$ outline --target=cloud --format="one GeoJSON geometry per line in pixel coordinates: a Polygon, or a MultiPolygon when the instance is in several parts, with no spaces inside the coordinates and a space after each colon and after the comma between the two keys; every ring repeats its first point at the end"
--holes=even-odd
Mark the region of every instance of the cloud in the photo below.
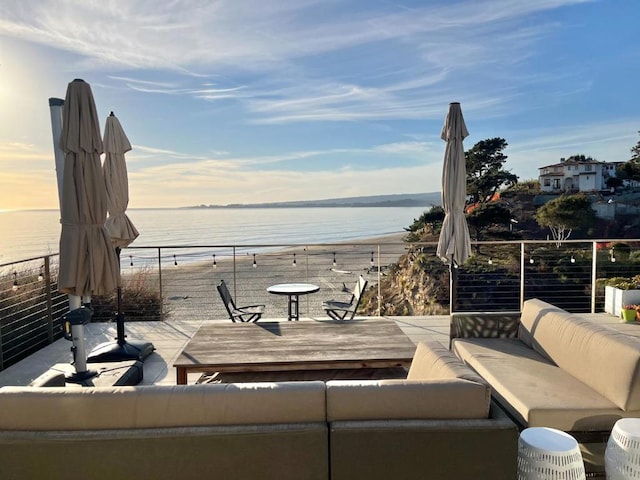
{"type": "MultiPolygon", "coordinates": [[[[52,90],[64,87],[70,73],[90,79],[98,102],[128,116],[134,148],[127,156],[134,206],[175,206],[208,203],[309,199],[340,195],[439,190],[443,143],[438,137],[449,101],[461,101],[471,135],[504,136],[509,142],[507,167],[522,175],[537,176],[537,166],[580,152],[605,160],[627,159],[629,147],[636,143],[637,119],[607,120],[617,113],[594,109],[591,115],[602,123],[585,125],[580,116],[598,88],[612,99],[615,94],[592,69],[599,56],[590,63],[568,51],[556,56],[553,49],[575,33],[592,34],[585,26],[570,23],[589,21],[595,9],[569,9],[591,0],[452,0],[406,1],[282,0],[153,1],[7,0],[0,3],[0,36],[11,39],[2,74],[16,72],[0,94],[7,127],[0,139],[0,163],[7,178],[24,190],[30,177],[34,183],[33,198],[55,187],[48,112],[42,106],[52,90]],[[19,171],[29,161],[29,174],[19,171]],[[34,182],[50,182],[42,190],[34,182]]],[[[617,69],[611,75],[618,80],[622,78],[617,69]]]]}
{"type": "Polygon", "coordinates": [[[434,106],[449,102],[453,90],[468,103],[479,103],[481,95],[489,105],[500,107],[509,94],[505,87],[483,80],[493,70],[487,66],[521,62],[532,50],[531,45],[560,26],[538,16],[535,27],[526,24],[532,16],[562,7],[584,3],[590,0],[550,0],[531,2],[512,0],[429,2],[412,7],[386,2],[351,4],[339,1],[221,0],[214,2],[175,1],[158,6],[155,2],[98,2],[39,0],[25,0],[1,3],[0,10],[0,33],[55,47],[78,55],[77,66],[83,69],[107,69],[133,72],[172,71],[185,77],[173,82],[151,79],[147,75],[114,75],[110,78],[136,91],[152,94],[185,95],[206,101],[236,100],[244,103],[255,124],[276,124],[302,122],[432,118],[440,113],[434,106]],[[260,77],[248,83],[222,77],[206,88],[187,79],[214,78],[223,73],[240,79],[244,72],[259,73],[260,77]],[[486,85],[481,94],[462,88],[457,76],[471,72],[486,85]],[[344,63],[344,52],[349,52],[351,62],[344,63]],[[384,58],[384,63],[375,62],[375,58],[384,58]]]}

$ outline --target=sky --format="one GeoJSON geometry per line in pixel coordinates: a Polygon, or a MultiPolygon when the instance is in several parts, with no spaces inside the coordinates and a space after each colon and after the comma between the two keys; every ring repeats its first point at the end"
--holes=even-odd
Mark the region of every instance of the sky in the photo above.
{"type": "Polygon", "coordinates": [[[537,178],[538,168],[579,153],[603,161],[627,161],[640,137],[640,104],[637,85],[640,77],[640,42],[637,35],[640,2],[633,0],[181,0],[160,2],[149,0],[1,0],[0,5],[0,210],[59,208],[48,98],[64,98],[69,81],[80,77],[91,85],[102,127],[111,110],[118,117],[133,147],[127,156],[131,208],[267,202],[440,191],[444,147],[440,135],[449,102],[460,102],[469,134],[464,143],[465,151],[483,139],[501,137],[507,141],[505,168],[525,180],[537,178]]]}

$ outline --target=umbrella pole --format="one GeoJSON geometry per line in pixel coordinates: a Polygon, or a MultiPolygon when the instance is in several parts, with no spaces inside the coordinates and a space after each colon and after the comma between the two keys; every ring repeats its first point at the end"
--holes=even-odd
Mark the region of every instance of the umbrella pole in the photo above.
{"type": "Polygon", "coordinates": [[[450,314],[453,313],[456,307],[457,299],[457,269],[453,261],[449,264],[450,276],[450,280],[449,284],[450,290],[450,314]]]}
{"type": "Polygon", "coordinates": [[[71,351],[73,355],[73,362],[76,372],[66,377],[66,381],[70,383],[81,383],[97,375],[97,371],[88,370],[86,352],[84,332],[84,326],[90,321],[92,314],[91,308],[82,304],[82,297],[75,295],[69,295],[69,304],[70,310],[68,314],[63,317],[64,332],[67,339],[72,341],[71,351]]]}
{"type": "MultiPolygon", "coordinates": [[[[117,312],[116,316],[117,332],[117,341],[118,345],[123,346],[126,342],[126,337],[124,329],[124,317],[122,296],[122,292],[121,279],[117,288],[117,312]]],[[[116,247],[116,252],[118,260],[119,273],[120,273],[121,267],[120,259],[121,251],[121,247],[116,247]]]]}
{"type": "Polygon", "coordinates": [[[117,298],[118,310],[116,315],[117,331],[117,343],[120,345],[124,345],[126,342],[126,337],[124,329],[124,314],[122,310],[122,288],[119,286],[117,289],[117,298]]]}
{"type": "MultiPolygon", "coordinates": [[[[87,358],[87,362],[91,363],[106,362],[117,362],[131,360],[143,360],[151,354],[156,349],[151,342],[131,340],[133,341],[126,341],[125,326],[125,318],[123,306],[121,280],[117,288],[117,302],[116,325],[117,336],[115,342],[107,342],[99,345],[90,352],[87,358]]],[[[118,265],[120,268],[120,256],[121,248],[116,246],[116,252],[118,260],[118,265]]]]}

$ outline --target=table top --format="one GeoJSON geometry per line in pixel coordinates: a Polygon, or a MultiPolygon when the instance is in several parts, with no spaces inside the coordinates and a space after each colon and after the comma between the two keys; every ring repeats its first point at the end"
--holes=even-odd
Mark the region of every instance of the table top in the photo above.
{"type": "Polygon", "coordinates": [[[380,368],[409,366],[415,352],[415,345],[393,321],[381,319],[368,319],[363,321],[345,322],[323,321],[237,323],[233,324],[221,323],[203,325],[190,340],[174,363],[174,367],[201,372],[247,372],[343,368],[380,368]]]}
{"type": "Polygon", "coordinates": [[[285,283],[273,285],[267,288],[268,293],[286,295],[301,295],[313,293],[319,291],[320,287],[316,285],[308,283],[285,283]]]}
{"type": "Polygon", "coordinates": [[[614,429],[619,433],[625,435],[625,437],[635,440],[640,440],[640,419],[636,418],[624,418],[618,420],[614,426],[614,429]]]}
{"type": "Polygon", "coordinates": [[[553,428],[545,427],[531,427],[522,431],[520,435],[520,439],[525,442],[527,446],[550,452],[568,452],[579,447],[575,438],[564,432],[553,428]]]}

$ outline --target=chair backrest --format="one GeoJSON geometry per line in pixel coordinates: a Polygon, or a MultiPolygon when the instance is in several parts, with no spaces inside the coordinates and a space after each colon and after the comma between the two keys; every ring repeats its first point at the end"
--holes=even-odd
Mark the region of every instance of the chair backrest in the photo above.
{"type": "Polygon", "coordinates": [[[232,311],[236,309],[234,301],[228,289],[224,280],[221,280],[219,286],[218,284],[217,289],[223,302],[226,309],[231,319],[233,316],[232,311]]]}
{"type": "Polygon", "coordinates": [[[352,303],[354,312],[357,311],[358,307],[360,303],[364,292],[366,288],[368,283],[366,279],[361,275],[360,275],[358,279],[355,287],[353,291],[353,295],[350,303],[352,303]]]}

